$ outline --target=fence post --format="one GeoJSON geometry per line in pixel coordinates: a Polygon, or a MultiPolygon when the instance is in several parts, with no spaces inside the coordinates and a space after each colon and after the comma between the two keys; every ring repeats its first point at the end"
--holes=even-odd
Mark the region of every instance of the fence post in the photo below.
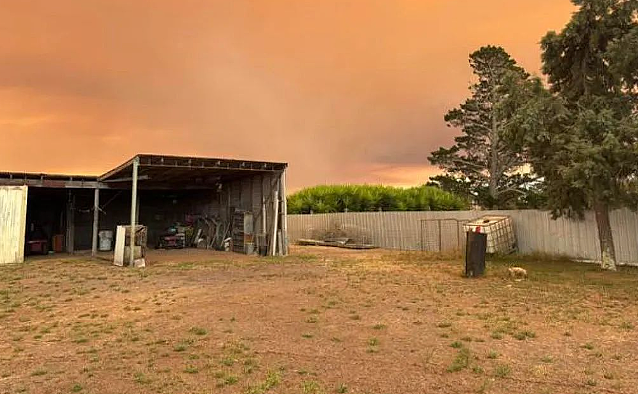
{"type": "Polygon", "coordinates": [[[439,243],[439,247],[438,250],[440,254],[442,251],[442,224],[441,219],[438,220],[439,243]]]}

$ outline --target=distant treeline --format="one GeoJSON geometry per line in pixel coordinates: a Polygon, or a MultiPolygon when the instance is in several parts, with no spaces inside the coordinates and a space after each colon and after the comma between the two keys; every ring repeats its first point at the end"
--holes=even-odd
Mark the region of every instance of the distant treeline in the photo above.
{"type": "Polygon", "coordinates": [[[304,189],[288,197],[288,213],[293,214],[346,212],[387,211],[436,211],[459,210],[467,209],[469,205],[467,201],[460,197],[435,187],[425,186],[408,188],[368,185],[336,185],[332,186],[318,186],[304,189]]]}

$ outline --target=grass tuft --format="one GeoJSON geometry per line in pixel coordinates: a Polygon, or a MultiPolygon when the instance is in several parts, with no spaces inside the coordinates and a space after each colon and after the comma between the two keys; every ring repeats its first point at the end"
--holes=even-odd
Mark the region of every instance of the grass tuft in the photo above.
{"type": "Polygon", "coordinates": [[[191,333],[195,335],[202,336],[207,335],[207,333],[208,333],[206,329],[199,327],[193,327],[188,331],[191,333]]]}
{"type": "Polygon", "coordinates": [[[505,364],[501,364],[496,367],[495,374],[495,376],[499,378],[503,378],[507,377],[511,375],[511,367],[505,364]]]}
{"type": "Polygon", "coordinates": [[[458,372],[465,369],[469,367],[470,361],[471,353],[468,348],[462,347],[458,352],[455,358],[452,363],[447,369],[448,372],[458,372]]]}

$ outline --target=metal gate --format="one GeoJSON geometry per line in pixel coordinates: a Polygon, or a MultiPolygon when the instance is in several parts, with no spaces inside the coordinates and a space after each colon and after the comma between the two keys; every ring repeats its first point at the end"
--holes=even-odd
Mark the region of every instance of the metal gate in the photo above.
{"type": "Polygon", "coordinates": [[[449,219],[425,219],[420,221],[420,247],[421,251],[437,252],[458,251],[462,251],[465,247],[466,242],[463,224],[468,222],[467,220],[449,219]]]}
{"type": "Polygon", "coordinates": [[[26,224],[27,200],[28,187],[24,186],[0,186],[0,265],[6,264],[21,263],[24,261],[24,253],[26,224]]]}

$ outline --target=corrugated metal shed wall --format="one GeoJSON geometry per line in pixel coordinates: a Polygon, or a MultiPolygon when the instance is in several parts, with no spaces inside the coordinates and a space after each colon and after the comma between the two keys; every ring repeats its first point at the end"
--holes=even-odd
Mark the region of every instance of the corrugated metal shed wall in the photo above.
{"type": "Polygon", "coordinates": [[[0,264],[5,264],[22,263],[24,260],[24,248],[26,225],[27,196],[28,190],[26,186],[16,187],[0,186],[0,264]]]}
{"type": "MultiPolygon", "coordinates": [[[[596,224],[594,214],[588,211],[583,221],[564,218],[553,220],[548,212],[535,210],[512,210],[510,211],[464,211],[442,212],[378,212],[301,215],[289,215],[289,236],[291,241],[303,238],[311,238],[336,227],[343,228],[358,235],[362,240],[383,248],[403,250],[421,250],[424,242],[421,221],[428,219],[447,219],[470,220],[489,214],[508,215],[513,218],[520,253],[540,253],[559,254],[586,260],[599,260],[600,256],[596,224]]],[[[630,210],[623,209],[612,212],[611,221],[618,262],[624,264],[638,265],[638,214],[630,210]]],[[[454,235],[443,232],[444,237],[454,235]]],[[[444,242],[445,246],[455,242],[444,242]]]]}
{"type": "Polygon", "coordinates": [[[272,196],[273,188],[277,188],[279,176],[271,174],[266,174],[262,175],[256,175],[233,181],[225,185],[225,190],[230,196],[230,203],[223,208],[227,209],[230,207],[243,210],[252,211],[254,218],[255,233],[260,233],[262,226],[262,197],[266,204],[266,224],[267,232],[271,232],[272,218],[272,196]]]}

